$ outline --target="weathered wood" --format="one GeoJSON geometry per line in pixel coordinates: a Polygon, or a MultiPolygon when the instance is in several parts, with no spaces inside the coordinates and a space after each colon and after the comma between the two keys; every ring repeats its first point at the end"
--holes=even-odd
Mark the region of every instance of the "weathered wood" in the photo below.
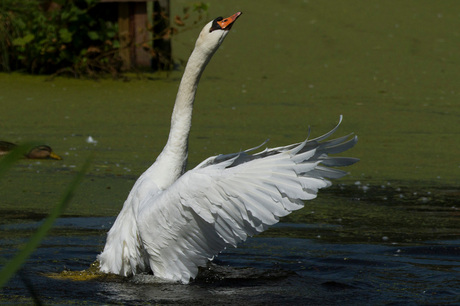
{"type": "Polygon", "coordinates": [[[147,29],[148,25],[147,7],[145,2],[136,2],[131,4],[133,6],[131,34],[133,38],[134,42],[133,47],[134,62],[136,66],[151,67],[151,57],[148,51],[148,44],[152,45],[149,33],[147,29]],[[144,43],[146,45],[144,48],[144,43]]]}
{"type": "Polygon", "coordinates": [[[116,2],[118,6],[118,19],[119,29],[120,49],[119,53],[123,63],[122,70],[128,70],[134,67],[151,67],[151,56],[148,49],[152,46],[151,34],[148,30],[147,2],[155,1],[153,0],[100,0],[101,3],[116,2]]]}
{"type": "Polygon", "coordinates": [[[130,22],[130,6],[128,2],[123,2],[118,4],[118,13],[119,35],[120,45],[119,54],[122,60],[123,64],[122,69],[126,70],[130,69],[132,65],[131,50],[130,45],[131,45],[130,22]]]}

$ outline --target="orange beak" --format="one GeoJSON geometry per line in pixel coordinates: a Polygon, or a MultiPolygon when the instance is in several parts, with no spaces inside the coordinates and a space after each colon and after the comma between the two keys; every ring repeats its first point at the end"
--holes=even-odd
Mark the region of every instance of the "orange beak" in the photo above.
{"type": "Polygon", "coordinates": [[[217,22],[221,27],[222,29],[226,30],[230,30],[230,29],[235,21],[242,13],[243,12],[238,12],[233,15],[229,17],[225,18],[222,20],[217,22]]]}

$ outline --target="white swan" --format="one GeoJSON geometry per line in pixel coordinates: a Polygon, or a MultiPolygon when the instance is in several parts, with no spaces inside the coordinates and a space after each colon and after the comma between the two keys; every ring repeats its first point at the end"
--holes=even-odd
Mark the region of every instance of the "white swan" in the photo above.
{"type": "Polygon", "coordinates": [[[218,18],[206,25],[201,32],[186,67],[179,88],[172,116],[169,138],[165,147],[155,162],[136,182],[110,231],[103,251],[98,257],[101,271],[126,276],[150,270],[160,279],[187,283],[197,275],[198,269],[228,246],[235,246],[248,237],[261,232],[278,222],[279,218],[303,207],[303,201],[315,198],[318,189],[329,186],[330,182],[325,178],[336,178],[346,175],[344,171],[323,167],[328,166],[343,166],[353,164],[358,159],[341,157],[328,157],[328,154],[339,153],[353,146],[358,138],[350,135],[333,140],[321,142],[335,132],[338,126],[328,133],[318,138],[287,146],[270,149],[251,155],[250,150],[233,154],[210,157],[193,169],[185,173],[187,150],[195,94],[200,77],[207,63],[223,41],[234,22],[242,14],[239,12],[226,19],[218,18]]]}

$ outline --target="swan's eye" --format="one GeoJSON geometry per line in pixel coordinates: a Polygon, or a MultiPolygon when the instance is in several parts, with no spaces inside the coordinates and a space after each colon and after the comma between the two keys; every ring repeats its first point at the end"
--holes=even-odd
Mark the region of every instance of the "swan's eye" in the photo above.
{"type": "Polygon", "coordinates": [[[222,28],[219,24],[218,22],[223,20],[223,17],[217,17],[213,22],[209,32],[211,32],[215,30],[222,29],[222,28]]]}

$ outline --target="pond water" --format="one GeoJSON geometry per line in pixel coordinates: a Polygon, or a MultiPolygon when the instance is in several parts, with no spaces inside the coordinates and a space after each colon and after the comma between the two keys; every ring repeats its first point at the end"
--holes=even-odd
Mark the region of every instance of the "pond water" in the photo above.
{"type": "MultiPolygon", "coordinates": [[[[68,217],[57,220],[54,230],[27,262],[21,271],[0,291],[0,295],[4,303],[31,302],[33,297],[44,304],[59,303],[104,303],[143,304],[148,303],[206,305],[247,303],[254,304],[428,304],[460,304],[460,247],[458,213],[453,195],[445,197],[440,201],[439,195],[433,195],[438,200],[425,203],[425,210],[437,210],[428,217],[427,223],[443,222],[436,227],[422,228],[427,225],[413,226],[404,234],[406,223],[400,223],[393,228],[380,221],[372,226],[372,231],[377,232],[379,242],[371,242],[372,235],[363,222],[354,226],[353,221],[338,220],[334,223],[280,223],[263,235],[250,238],[236,249],[227,249],[205,268],[203,268],[195,281],[188,285],[161,283],[151,275],[144,274],[125,279],[118,277],[80,281],[65,277],[65,271],[73,272],[87,270],[103,247],[107,230],[114,221],[114,217],[68,217]],[[452,218],[446,222],[446,211],[452,218]]],[[[1,225],[0,256],[7,259],[15,253],[16,247],[27,240],[27,235],[40,224],[40,216],[16,215],[16,222],[1,225]]],[[[410,212],[414,203],[410,200],[404,204],[407,223],[410,224],[427,213],[419,210],[410,212]]],[[[340,207],[345,204],[332,195],[338,188],[322,199],[340,207]]],[[[366,195],[360,194],[366,205],[380,205],[369,203],[366,195]]],[[[342,186],[341,190],[351,191],[352,187],[342,186]]],[[[348,205],[355,205],[356,200],[348,200],[348,205]]],[[[393,207],[402,203],[392,203],[393,207]]],[[[306,210],[313,208],[307,205],[306,210]]]]}
{"type": "MultiPolygon", "coordinates": [[[[155,159],[168,137],[170,115],[181,72],[129,76],[125,81],[101,80],[79,80],[0,73],[0,139],[19,143],[34,139],[48,144],[63,157],[62,161],[21,161],[0,180],[0,266],[5,264],[48,214],[90,152],[94,153],[92,166],[63,217],[21,270],[0,292],[0,303],[31,303],[34,297],[45,304],[94,303],[142,304],[146,303],[205,304],[460,304],[460,147],[460,91],[458,85],[460,30],[458,0],[426,1],[421,5],[419,0],[395,1],[366,0],[294,1],[210,1],[210,18],[244,12],[203,75],[198,91],[190,140],[189,158],[191,168],[210,155],[234,152],[255,146],[270,138],[269,146],[280,146],[305,140],[310,125],[313,138],[331,129],[342,113],[345,119],[336,136],[356,132],[360,141],[347,155],[360,158],[360,162],[347,169],[351,174],[320,193],[319,197],[262,235],[250,239],[235,249],[227,249],[189,285],[159,283],[148,274],[126,279],[109,278],[80,281],[59,277],[63,271],[81,271],[89,268],[104,245],[106,234],[135,180],[155,159]],[[89,135],[98,142],[87,143],[89,135]]],[[[185,60],[189,55],[199,30],[195,27],[176,36],[173,45],[175,59],[185,60]]],[[[189,1],[174,1],[173,14],[180,12],[189,1]]]]}

